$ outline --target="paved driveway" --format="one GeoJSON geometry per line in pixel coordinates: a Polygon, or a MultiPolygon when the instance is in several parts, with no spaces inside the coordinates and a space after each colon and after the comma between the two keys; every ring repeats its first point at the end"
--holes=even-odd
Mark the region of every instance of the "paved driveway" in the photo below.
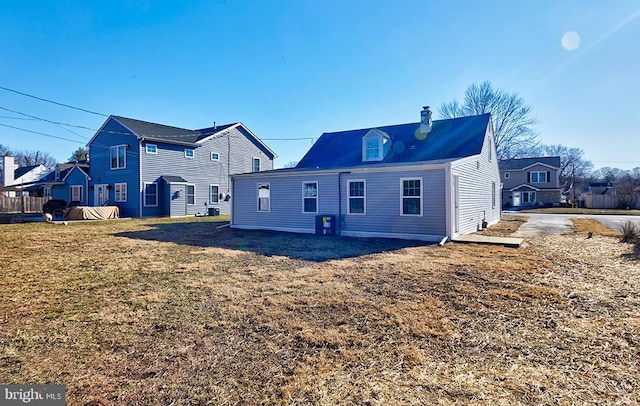
{"type": "Polygon", "coordinates": [[[551,234],[559,234],[573,232],[573,225],[570,219],[576,217],[590,218],[600,222],[606,226],[614,230],[619,231],[622,224],[628,221],[633,221],[640,229],[640,216],[608,215],[569,214],[553,214],[506,212],[504,213],[527,217],[528,221],[519,228],[512,236],[517,237],[522,237],[551,234]]]}

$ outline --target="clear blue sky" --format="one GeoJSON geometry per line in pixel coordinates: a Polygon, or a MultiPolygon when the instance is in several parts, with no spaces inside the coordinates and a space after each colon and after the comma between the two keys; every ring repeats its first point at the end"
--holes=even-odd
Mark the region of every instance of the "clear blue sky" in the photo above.
{"type": "MultiPolygon", "coordinates": [[[[532,108],[542,143],[582,148],[596,168],[606,166],[628,169],[640,166],[640,4],[637,0],[595,1],[353,1],[69,1],[8,1],[3,1],[0,16],[0,86],[109,115],[117,115],[193,129],[240,120],[277,153],[276,167],[299,160],[311,145],[311,139],[289,141],[273,140],[317,137],[324,132],[419,121],[420,107],[429,103],[436,110],[443,102],[462,97],[468,84],[488,80],[496,87],[519,94],[532,108]]],[[[63,162],[92,136],[94,131],[38,122],[0,109],[0,124],[23,128],[71,140],[62,140],[0,126],[0,144],[15,150],[44,150],[63,162]]],[[[58,106],[0,90],[0,107],[51,120],[98,129],[106,118],[58,106]]]]}

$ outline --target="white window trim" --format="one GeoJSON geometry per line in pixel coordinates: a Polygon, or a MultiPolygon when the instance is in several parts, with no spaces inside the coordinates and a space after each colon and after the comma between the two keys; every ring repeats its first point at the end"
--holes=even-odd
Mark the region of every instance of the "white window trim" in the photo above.
{"type": "Polygon", "coordinates": [[[303,181],[302,184],[302,213],[305,214],[316,214],[318,213],[319,205],[319,192],[318,181],[303,181]],[[305,185],[307,184],[315,184],[316,186],[316,196],[314,197],[306,197],[305,194],[305,185]],[[305,199],[315,199],[316,201],[316,211],[313,212],[309,211],[310,212],[305,211],[305,199]]]}
{"type": "Polygon", "coordinates": [[[531,182],[529,183],[548,183],[547,179],[547,171],[531,171],[530,174],[530,178],[531,182]],[[540,181],[540,174],[543,173],[545,178],[545,181],[543,182],[540,181]],[[533,179],[534,172],[537,176],[538,180],[534,182],[533,179]]]}
{"type": "Polygon", "coordinates": [[[190,159],[194,159],[195,155],[195,150],[191,148],[185,148],[184,151],[184,157],[190,159]],[[191,151],[191,156],[188,155],[188,151],[191,151]]]}
{"type": "Polygon", "coordinates": [[[220,190],[220,185],[218,184],[210,184],[209,187],[209,203],[212,204],[220,204],[220,196],[219,198],[220,190]],[[211,188],[215,186],[219,190],[217,191],[216,196],[217,201],[212,201],[211,196],[212,198],[211,188]]]}
{"type": "Polygon", "coordinates": [[[196,204],[196,185],[194,184],[186,184],[185,187],[185,201],[187,206],[195,206],[196,204]],[[188,190],[189,186],[192,186],[193,188],[193,203],[189,203],[189,195],[188,190]]]}
{"type": "Polygon", "coordinates": [[[69,188],[69,200],[71,201],[75,201],[84,202],[83,195],[83,186],[81,185],[70,185],[69,188]],[[74,195],[74,190],[76,189],[80,190],[79,191],[79,199],[75,200],[73,199],[74,195]]]}
{"type": "MultiPolygon", "coordinates": [[[[423,208],[424,188],[424,184],[423,177],[405,177],[400,179],[400,216],[415,217],[422,217],[424,209],[423,208]],[[420,197],[419,195],[420,203],[419,205],[420,209],[420,214],[403,214],[403,204],[405,196],[404,195],[403,185],[404,181],[410,181],[412,180],[420,180],[420,197]]],[[[414,199],[418,197],[412,196],[406,196],[406,198],[410,198],[414,199]]]]}
{"type": "Polygon", "coordinates": [[[536,191],[522,191],[521,194],[521,203],[525,203],[530,204],[533,203],[537,203],[537,195],[536,191]],[[529,199],[525,202],[524,197],[525,193],[528,197],[526,198],[529,199]],[[533,199],[530,198],[533,196],[533,199]]]}
{"type": "Polygon", "coordinates": [[[52,197],[52,187],[50,186],[45,186],[43,189],[43,197],[52,197]]]}
{"type": "Polygon", "coordinates": [[[157,155],[157,145],[155,144],[146,144],[145,147],[145,152],[146,154],[150,154],[157,155]],[[151,151],[150,152],[149,147],[154,147],[155,149],[155,151],[151,151]]]}
{"type": "Polygon", "coordinates": [[[146,207],[158,207],[158,189],[159,191],[158,184],[155,182],[143,182],[143,206],[146,207]],[[146,198],[147,197],[146,188],[147,185],[155,185],[156,192],[155,195],[155,204],[149,205],[146,198]]]}
{"type": "Polygon", "coordinates": [[[510,179],[510,172],[505,172],[504,174],[504,178],[506,179],[510,179]]]}
{"type": "Polygon", "coordinates": [[[252,157],[251,168],[252,169],[252,173],[260,172],[261,168],[261,161],[259,157],[252,157]],[[255,168],[255,165],[254,165],[257,160],[258,164],[258,169],[256,172],[255,168]]]}
{"type": "Polygon", "coordinates": [[[220,159],[220,154],[217,152],[210,152],[210,160],[213,161],[219,161],[220,159]],[[214,154],[217,155],[217,158],[214,158],[214,154]]]}
{"type": "Polygon", "coordinates": [[[256,205],[257,212],[262,212],[266,213],[271,211],[271,200],[270,195],[271,193],[270,182],[258,182],[256,186],[257,196],[256,205]],[[266,185],[268,186],[269,194],[269,199],[268,210],[260,210],[260,198],[259,193],[261,184],[262,185],[266,185]]]}
{"type": "Polygon", "coordinates": [[[60,180],[60,170],[59,166],[56,166],[55,171],[55,179],[56,181],[60,180]]]}
{"type": "Polygon", "coordinates": [[[128,187],[127,183],[115,183],[114,186],[114,201],[117,202],[127,202],[128,196],[128,187]],[[124,188],[124,192],[123,194],[123,186],[124,188]],[[122,197],[124,193],[124,197],[125,198],[122,197]]]}
{"type": "Polygon", "coordinates": [[[359,216],[366,215],[367,211],[367,185],[365,179],[349,179],[347,183],[347,215],[354,215],[359,216]],[[352,213],[351,210],[350,199],[352,198],[363,199],[363,203],[364,211],[363,213],[352,213]],[[362,182],[364,186],[364,196],[350,196],[350,183],[358,183],[362,182]]]}
{"type": "Polygon", "coordinates": [[[127,156],[127,145],[125,144],[121,144],[119,145],[111,146],[110,149],[109,162],[110,168],[111,170],[115,170],[126,169],[127,165],[126,166],[127,156]],[[124,148],[123,162],[121,166],[119,165],[120,163],[118,158],[118,166],[114,167],[113,168],[112,163],[111,153],[115,148],[116,152],[116,156],[118,157],[118,150],[120,147],[124,148]]]}

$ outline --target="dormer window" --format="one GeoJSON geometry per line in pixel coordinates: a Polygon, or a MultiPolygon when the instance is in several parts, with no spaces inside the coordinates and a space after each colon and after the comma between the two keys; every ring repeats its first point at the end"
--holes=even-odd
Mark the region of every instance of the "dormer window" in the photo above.
{"type": "Polygon", "coordinates": [[[371,129],[362,139],[362,158],[364,162],[375,161],[382,161],[388,149],[390,139],[388,135],[382,131],[375,129],[371,129]]]}
{"type": "Polygon", "coordinates": [[[58,166],[56,166],[55,171],[55,179],[56,181],[60,180],[60,167],[58,166]]]}

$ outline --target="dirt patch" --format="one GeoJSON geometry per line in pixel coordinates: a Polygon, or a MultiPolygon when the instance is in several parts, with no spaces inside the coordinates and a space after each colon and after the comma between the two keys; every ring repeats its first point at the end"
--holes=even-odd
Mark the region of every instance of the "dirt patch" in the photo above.
{"type": "Polygon", "coordinates": [[[576,234],[530,238],[528,246],[519,249],[451,244],[443,247],[393,241],[310,237],[278,233],[255,233],[217,228],[210,218],[87,223],[65,226],[21,224],[0,226],[0,342],[0,381],[11,383],[46,382],[67,384],[68,404],[271,404],[394,404],[515,403],[532,404],[607,403],[633,404],[639,402],[640,266],[626,257],[634,248],[611,237],[576,234]],[[305,257],[304,250],[328,254],[305,257]]]}

